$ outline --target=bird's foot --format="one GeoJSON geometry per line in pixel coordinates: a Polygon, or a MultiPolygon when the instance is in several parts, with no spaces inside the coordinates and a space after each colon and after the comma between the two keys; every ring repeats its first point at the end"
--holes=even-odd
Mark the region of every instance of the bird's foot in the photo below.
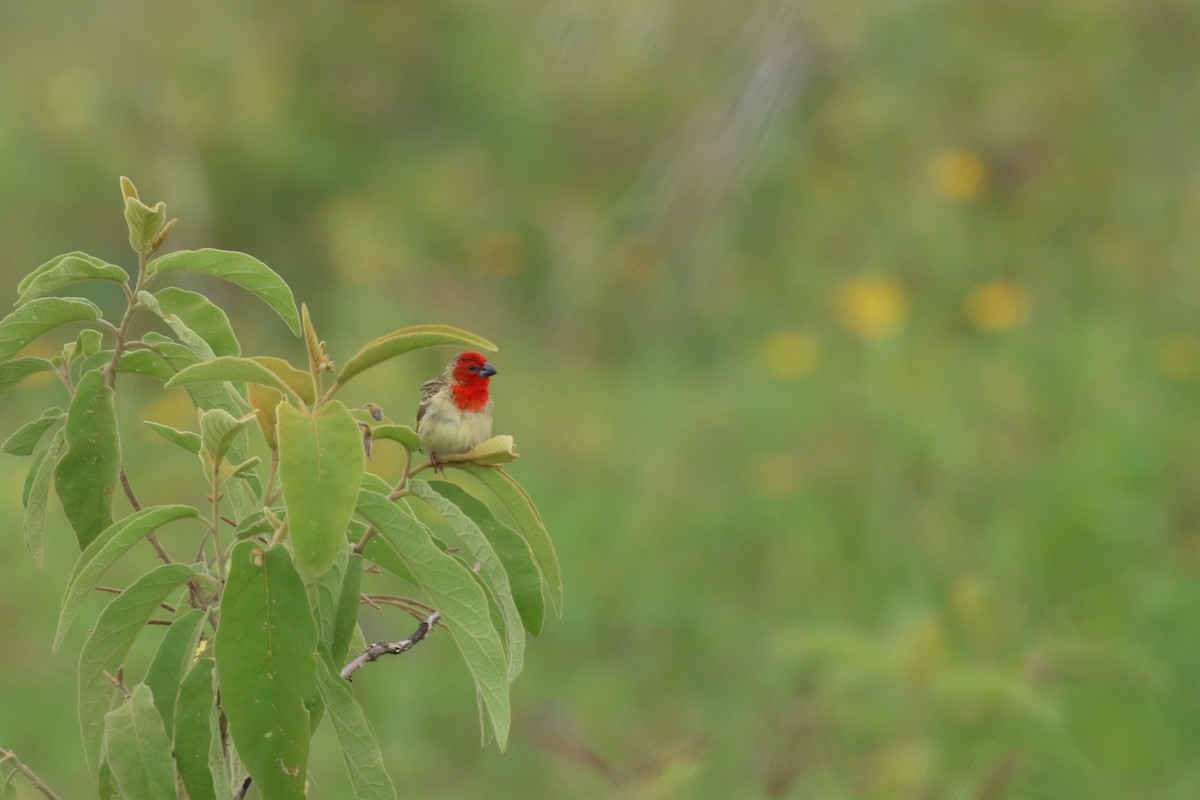
{"type": "Polygon", "coordinates": [[[435,473],[445,475],[445,468],[442,461],[436,452],[431,451],[429,459],[430,466],[431,466],[435,473]]]}

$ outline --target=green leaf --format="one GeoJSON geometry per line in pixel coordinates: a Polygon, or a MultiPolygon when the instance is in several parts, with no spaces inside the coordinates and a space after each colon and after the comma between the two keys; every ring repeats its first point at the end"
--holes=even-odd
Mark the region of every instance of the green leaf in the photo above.
{"type": "Polygon", "coordinates": [[[35,357],[28,357],[10,361],[0,364],[0,397],[14,386],[28,376],[37,373],[54,371],[54,365],[48,360],[35,357]]]}
{"type": "Polygon", "coordinates": [[[101,315],[100,309],[86,299],[49,297],[32,300],[18,308],[0,321],[0,362],[9,360],[24,347],[48,331],[65,324],[99,319],[101,315]]]}
{"type": "Polygon", "coordinates": [[[270,370],[253,360],[239,357],[223,356],[210,361],[201,362],[184,368],[167,382],[167,388],[205,382],[218,381],[247,382],[264,385],[295,396],[289,387],[270,370]]]}
{"type": "Polygon", "coordinates": [[[385,497],[367,490],[359,493],[358,513],[379,530],[382,537],[405,562],[442,616],[472,675],[481,694],[500,749],[505,750],[511,715],[504,644],[491,620],[487,595],[475,580],[475,576],[458,560],[440,550],[418,523],[385,497]]]}
{"type": "Polygon", "coordinates": [[[202,658],[188,671],[180,684],[174,724],[174,749],[177,768],[190,800],[216,800],[212,769],[209,763],[210,749],[213,745],[212,722],[214,703],[213,675],[214,663],[212,658],[202,658]]]}
{"type": "Polygon", "coordinates": [[[293,567],[288,551],[282,544],[268,550],[256,542],[246,540],[233,547],[230,572],[221,605],[221,625],[215,652],[222,702],[237,751],[263,796],[272,800],[304,799],[310,732],[307,705],[316,695],[317,631],[309,611],[304,585],[293,567]]]}
{"type": "Polygon", "coordinates": [[[250,360],[264,367],[271,372],[298,397],[306,404],[310,405],[314,403],[316,392],[312,376],[309,372],[298,369],[283,359],[267,356],[255,356],[250,360]]]}
{"type": "Polygon", "coordinates": [[[101,280],[127,284],[129,275],[121,268],[91,256],[68,254],[48,269],[37,274],[32,280],[25,284],[16,305],[23,305],[33,298],[61,288],[76,282],[88,280],[101,280]]]}
{"type": "Polygon", "coordinates": [[[428,487],[440,494],[474,522],[492,545],[508,576],[514,600],[524,626],[535,636],[539,633],[543,622],[545,608],[542,588],[543,584],[541,573],[528,542],[514,530],[498,520],[485,503],[471,495],[455,484],[442,481],[429,481],[428,487]]]}
{"type": "Polygon", "coordinates": [[[140,254],[149,252],[154,239],[162,229],[166,221],[166,208],[164,202],[159,202],[153,207],[149,207],[135,196],[127,196],[125,200],[125,217],[129,231],[129,241],[133,250],[140,254]]]}
{"type": "Polygon", "coordinates": [[[347,548],[339,548],[331,567],[318,576],[301,567],[298,571],[305,585],[311,611],[317,626],[319,641],[328,647],[332,644],[337,607],[341,592],[348,554],[347,548]]]}
{"type": "MultiPolygon", "coordinates": [[[[119,365],[121,371],[144,374],[167,381],[178,372],[193,364],[199,363],[199,356],[189,348],[176,342],[165,336],[149,331],[141,338],[145,343],[153,347],[152,351],[143,350],[128,352],[123,355],[119,365]]],[[[221,408],[239,417],[250,408],[242,393],[228,382],[202,382],[186,386],[185,388],[196,407],[203,410],[221,408]]]]}
{"type": "MultiPolygon", "coordinates": [[[[407,483],[410,491],[430,505],[444,517],[478,565],[478,574],[492,587],[503,618],[507,640],[508,674],[510,682],[518,676],[523,668],[524,634],[521,624],[521,617],[515,602],[509,577],[504,565],[489,540],[475,521],[456,505],[423,480],[413,478],[407,483]]],[[[540,575],[537,588],[540,595],[540,575]]]]}
{"type": "Polygon", "coordinates": [[[22,279],[17,286],[18,295],[24,294],[31,284],[41,276],[54,268],[62,261],[69,258],[77,258],[100,266],[106,263],[102,260],[81,251],[74,251],[57,255],[42,264],[22,279]]]}
{"type": "Polygon", "coordinates": [[[40,417],[22,426],[0,445],[0,451],[13,455],[26,456],[31,455],[47,430],[64,417],[62,409],[56,407],[45,410],[40,417]]]}
{"type": "Polygon", "coordinates": [[[245,516],[239,523],[234,533],[234,541],[240,541],[255,536],[272,534],[276,527],[260,509],[245,516]]]}
{"type": "Polygon", "coordinates": [[[30,469],[23,498],[23,503],[25,510],[23,521],[24,534],[26,545],[39,568],[43,566],[43,544],[46,512],[50,483],[54,468],[66,448],[65,433],[60,429],[52,439],[49,444],[39,450],[30,469]]]}
{"type": "Polygon", "coordinates": [[[200,419],[200,434],[203,450],[215,458],[223,458],[232,446],[238,434],[245,430],[255,419],[254,414],[248,414],[240,418],[236,418],[228,412],[220,408],[204,411],[200,419]]]}
{"type": "Polygon", "coordinates": [[[200,629],[206,614],[202,609],[193,609],[174,620],[166,632],[144,678],[144,682],[151,690],[154,696],[154,703],[168,730],[172,729],[180,684],[188,667],[194,659],[200,629]]]}
{"type": "Polygon", "coordinates": [[[411,427],[395,424],[382,424],[372,428],[372,438],[376,440],[385,439],[397,442],[410,452],[416,452],[420,450],[421,446],[420,436],[411,427]]]}
{"type": "Polygon", "coordinates": [[[497,466],[515,461],[519,456],[516,449],[513,437],[509,435],[497,435],[463,453],[447,454],[440,459],[444,462],[451,463],[467,462],[487,466],[497,466]]]}
{"type": "Polygon", "coordinates": [[[212,249],[178,251],[152,260],[147,269],[149,275],[155,276],[170,272],[183,270],[199,272],[219,277],[243,287],[257,296],[274,309],[296,335],[300,335],[301,329],[299,313],[291,290],[282,278],[259,260],[244,253],[212,249]]]}
{"type": "Polygon", "coordinates": [[[168,287],[155,292],[154,296],[162,312],[177,319],[205,342],[216,356],[240,356],[241,348],[225,312],[201,294],[176,287],[168,287]]]}
{"type": "Polygon", "coordinates": [[[395,800],[396,792],[384,766],[382,754],[374,732],[363,710],[354,696],[348,683],[339,676],[332,673],[323,660],[317,660],[318,684],[322,698],[328,710],[346,764],[356,800],[395,800]]]}
{"type": "Polygon", "coordinates": [[[200,435],[194,432],[178,430],[166,425],[151,421],[143,421],[143,424],[162,437],[173,444],[193,454],[199,454],[202,442],[200,435]]]}
{"type": "Polygon", "coordinates": [[[542,573],[556,614],[562,614],[563,590],[561,572],[555,549],[539,513],[528,494],[509,474],[499,467],[490,467],[464,463],[452,465],[469,473],[490,489],[506,508],[516,524],[518,531],[525,537],[542,573]]]}
{"type": "Polygon", "coordinates": [[[360,593],[364,564],[364,558],[355,552],[349,555],[334,618],[333,633],[329,651],[335,665],[344,663],[347,657],[354,630],[357,623],[360,606],[360,593]]]}
{"type": "Polygon", "coordinates": [[[339,550],[345,547],[344,534],[353,513],[365,469],[365,458],[358,425],[348,410],[339,402],[325,403],[313,415],[282,402],[277,409],[279,449],[279,479],[288,512],[288,525],[297,560],[318,575],[330,567],[339,550]]]}
{"type": "Polygon", "coordinates": [[[421,348],[440,345],[459,345],[496,351],[497,347],[489,341],[463,330],[448,325],[421,325],[401,329],[376,339],[366,344],[344,364],[336,380],[337,385],[342,385],[358,374],[390,358],[421,348]]]}
{"type": "Polygon", "coordinates": [[[92,371],[80,380],[68,411],[65,429],[68,449],[57,465],[55,473],[55,488],[68,520],[75,531],[81,549],[86,548],[98,534],[112,523],[112,506],[119,478],[121,455],[112,387],[105,386],[102,371],[92,371]]]}
{"type": "Polygon", "coordinates": [[[151,293],[144,291],[139,291],[136,298],[140,304],[163,320],[181,342],[192,350],[204,361],[212,361],[216,356],[209,344],[198,334],[185,324],[179,317],[163,310],[156,297],[151,293]]]}
{"type": "MultiPolygon", "coordinates": [[[[88,328],[84,328],[78,333],[75,344],[75,348],[76,354],[84,358],[94,356],[100,349],[103,342],[103,335],[100,331],[88,328]]],[[[79,374],[83,374],[88,370],[82,370],[79,374]]]]}
{"type": "Polygon", "coordinates": [[[122,794],[131,798],[152,798],[161,799],[177,797],[171,747],[164,728],[162,719],[153,705],[151,691],[144,683],[134,687],[130,698],[105,716],[106,753],[108,762],[122,794]]]}
{"type": "Polygon", "coordinates": [[[124,800],[117,786],[115,777],[113,775],[107,758],[102,758],[98,779],[98,793],[101,800],[124,800]]]}
{"type": "Polygon", "coordinates": [[[137,636],[146,626],[146,622],[163,601],[195,574],[191,567],[179,563],[160,566],[139,578],[106,606],[81,651],[78,674],[78,712],[88,770],[95,775],[99,766],[105,714],[109,709],[114,689],[103,674],[116,675],[137,636]]]}
{"type": "Polygon", "coordinates": [[[194,507],[179,505],[147,507],[118,521],[102,532],[81,554],[74,568],[63,597],[53,650],[57,651],[68,628],[75,617],[83,601],[105,571],[135,544],[151,532],[171,521],[198,516],[198,511],[194,507]]]}

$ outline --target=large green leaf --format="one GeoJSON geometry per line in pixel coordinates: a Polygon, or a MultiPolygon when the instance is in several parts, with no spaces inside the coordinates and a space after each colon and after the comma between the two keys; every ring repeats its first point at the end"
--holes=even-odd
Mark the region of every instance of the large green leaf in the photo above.
{"type": "Polygon", "coordinates": [[[106,606],[81,652],[78,673],[78,713],[87,765],[92,775],[98,771],[100,761],[104,716],[109,709],[114,689],[105,677],[105,673],[115,676],[138,635],[146,626],[146,621],[171,594],[196,574],[190,566],[176,563],[160,566],[139,578],[106,606]]]}
{"type": "Polygon", "coordinates": [[[410,452],[415,452],[421,449],[420,436],[411,427],[395,424],[383,424],[372,427],[371,434],[373,439],[385,439],[397,442],[410,452]]]}
{"type": "Polygon", "coordinates": [[[316,575],[301,567],[298,571],[305,585],[311,611],[317,626],[319,641],[328,648],[332,643],[338,602],[340,597],[348,556],[348,550],[340,547],[330,568],[321,574],[316,575]]]}
{"type": "Polygon", "coordinates": [[[174,766],[172,758],[171,745],[164,728],[162,719],[153,705],[151,691],[144,683],[133,687],[132,696],[105,717],[106,759],[124,797],[164,800],[177,797],[174,766]]]}
{"type": "Polygon", "coordinates": [[[0,362],[7,361],[27,345],[48,331],[70,322],[93,321],[101,316],[100,310],[91,302],[78,298],[49,297],[32,300],[18,308],[0,321],[0,362]]]}
{"type": "Polygon", "coordinates": [[[542,573],[555,611],[561,616],[563,599],[563,587],[560,567],[555,549],[541,517],[528,494],[509,474],[499,467],[482,466],[468,463],[454,463],[454,467],[468,472],[490,489],[506,508],[516,524],[518,531],[525,537],[542,573]]]}
{"type": "Polygon", "coordinates": [[[280,358],[268,356],[255,356],[249,359],[270,371],[298,397],[307,405],[312,405],[316,397],[316,391],[311,373],[298,369],[285,360],[280,358]]]}
{"type": "Polygon", "coordinates": [[[200,629],[206,614],[202,609],[192,609],[176,619],[167,630],[147,671],[144,682],[153,692],[155,706],[168,729],[172,729],[180,683],[189,665],[194,659],[200,629]]]}
{"type": "MultiPolygon", "coordinates": [[[[165,381],[189,366],[199,363],[200,357],[191,349],[155,332],[148,332],[141,339],[154,349],[128,352],[123,355],[119,365],[121,371],[148,375],[165,381]]],[[[217,381],[206,381],[184,386],[197,408],[204,410],[220,407],[238,417],[250,409],[243,392],[230,383],[217,381]]]]}
{"type": "Polygon", "coordinates": [[[210,760],[210,749],[213,745],[212,722],[214,703],[213,674],[214,663],[212,658],[203,658],[188,670],[179,686],[178,699],[174,721],[174,749],[177,768],[190,800],[217,800],[210,760]]]}
{"type": "Polygon", "coordinates": [[[27,547],[38,566],[43,566],[43,544],[46,513],[50,484],[54,469],[59,459],[66,448],[65,433],[60,429],[48,444],[37,452],[30,469],[23,498],[24,512],[23,522],[24,536],[27,547]]]}
{"type": "Polygon", "coordinates": [[[55,488],[68,520],[75,531],[81,549],[86,548],[98,534],[112,523],[112,506],[119,479],[121,456],[112,388],[104,384],[102,371],[96,370],[86,374],[77,385],[75,395],[69,407],[65,426],[67,451],[58,463],[55,473],[55,488]]]}
{"type": "Polygon", "coordinates": [[[16,360],[0,363],[0,395],[4,394],[22,380],[30,375],[41,372],[49,372],[54,370],[54,365],[48,360],[35,357],[27,357],[16,360]]]}
{"type": "Polygon", "coordinates": [[[272,800],[304,797],[310,730],[308,706],[316,694],[317,631],[310,612],[304,585],[293,566],[287,549],[282,544],[268,550],[255,541],[243,541],[235,546],[230,557],[231,567],[221,606],[221,626],[215,652],[222,702],[237,751],[263,797],[272,800]]]}
{"type": "Polygon", "coordinates": [[[454,484],[442,481],[429,481],[428,487],[440,494],[474,522],[491,544],[504,567],[509,579],[513,597],[525,628],[536,636],[540,631],[543,622],[545,609],[542,576],[528,542],[514,530],[498,520],[489,508],[481,501],[454,484]]]}
{"type": "Polygon", "coordinates": [[[480,348],[494,351],[498,348],[487,340],[463,330],[448,325],[420,325],[401,329],[376,339],[363,346],[356,354],[346,361],[336,379],[338,385],[344,384],[360,373],[386,360],[413,350],[440,345],[457,345],[480,348]]]}
{"type": "Polygon", "coordinates": [[[317,667],[319,689],[332,721],[357,800],[395,800],[396,792],[384,766],[382,754],[375,734],[347,682],[331,672],[323,660],[318,660],[317,667]]]}
{"type": "Polygon", "coordinates": [[[365,458],[358,423],[340,402],[334,401],[320,407],[313,415],[282,402],[277,408],[279,452],[279,477],[284,499],[288,508],[288,527],[298,562],[318,575],[328,569],[340,549],[345,547],[345,532],[354,510],[365,469],[365,458]]]}
{"type": "Polygon", "coordinates": [[[499,747],[503,751],[506,746],[511,714],[504,644],[491,619],[487,595],[466,566],[440,549],[418,523],[383,495],[363,490],[359,495],[357,512],[378,530],[383,538],[404,561],[428,596],[430,601],[440,612],[474,679],[482,698],[499,747]]]}
{"type": "Polygon", "coordinates": [[[244,253],[212,249],[178,251],[156,258],[149,263],[147,270],[151,276],[182,270],[198,272],[219,277],[243,287],[257,296],[274,309],[297,336],[301,333],[301,327],[299,313],[291,290],[283,279],[262,262],[244,253]]]}
{"type": "Polygon", "coordinates": [[[241,348],[225,312],[201,294],[176,287],[168,287],[153,293],[160,310],[164,313],[175,318],[206,342],[216,356],[240,356],[241,348]]]}
{"type": "Polygon", "coordinates": [[[210,361],[201,362],[184,368],[167,382],[167,387],[184,386],[203,382],[222,381],[254,383],[274,388],[295,397],[289,386],[273,372],[252,359],[229,356],[223,356],[210,361]]]}
{"type": "Polygon", "coordinates": [[[357,623],[360,606],[360,591],[365,559],[357,553],[349,555],[334,618],[333,635],[329,650],[335,665],[341,664],[346,660],[354,630],[357,623]]]}
{"type": "Polygon", "coordinates": [[[495,599],[501,612],[507,641],[508,669],[509,681],[514,680],[522,670],[525,641],[520,614],[516,605],[508,573],[490,541],[475,521],[456,505],[424,481],[413,477],[408,484],[410,491],[430,505],[444,517],[477,564],[477,574],[492,587],[495,599]]]}
{"type": "Polygon", "coordinates": [[[218,408],[204,411],[200,419],[200,436],[203,451],[215,458],[224,458],[239,436],[256,419],[252,413],[238,419],[227,411],[218,408]]]}
{"type": "Polygon", "coordinates": [[[202,442],[201,435],[191,431],[182,431],[163,424],[147,420],[142,422],[148,427],[163,438],[188,452],[196,455],[200,453],[202,442]]]}
{"type": "Polygon", "coordinates": [[[190,506],[173,505],[147,507],[116,522],[100,534],[81,554],[74,568],[63,597],[53,650],[57,651],[68,628],[76,616],[83,601],[103,573],[135,544],[152,531],[173,520],[198,516],[198,510],[190,506]]]}
{"type": "Polygon", "coordinates": [[[154,294],[141,290],[137,295],[137,299],[141,306],[151,311],[164,321],[180,341],[192,350],[204,361],[211,361],[216,355],[207,341],[192,329],[179,317],[164,310],[154,294]]]}
{"type": "Polygon", "coordinates": [[[17,286],[18,294],[24,294],[30,285],[43,274],[51,270],[64,260],[70,258],[78,258],[98,264],[107,263],[102,260],[81,251],[73,251],[68,253],[57,255],[39,266],[20,281],[17,286]]]}
{"type": "Polygon", "coordinates": [[[21,305],[36,297],[61,288],[76,282],[88,280],[101,280],[127,284],[129,275],[121,268],[91,256],[68,254],[51,267],[35,276],[21,291],[17,305],[21,305]]]}
{"type": "Polygon", "coordinates": [[[63,418],[64,412],[58,408],[50,408],[43,412],[41,416],[37,419],[25,424],[0,445],[0,452],[22,456],[27,456],[32,454],[45,432],[57,422],[63,418]]]}

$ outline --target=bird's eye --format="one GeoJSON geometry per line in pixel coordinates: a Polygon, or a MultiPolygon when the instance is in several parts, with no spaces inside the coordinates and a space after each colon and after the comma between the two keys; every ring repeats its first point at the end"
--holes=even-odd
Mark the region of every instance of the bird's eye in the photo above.
{"type": "Polygon", "coordinates": [[[473,365],[469,367],[470,371],[474,372],[478,372],[480,367],[473,365]]]}

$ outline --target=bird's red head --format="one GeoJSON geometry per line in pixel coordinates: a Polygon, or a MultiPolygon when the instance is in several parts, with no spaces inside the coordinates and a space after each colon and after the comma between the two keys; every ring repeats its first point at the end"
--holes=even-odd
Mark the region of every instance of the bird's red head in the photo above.
{"type": "Polygon", "coordinates": [[[466,351],[459,354],[452,363],[453,367],[451,373],[455,384],[453,389],[457,403],[463,410],[478,410],[487,404],[489,397],[488,388],[491,376],[497,374],[497,370],[487,361],[481,353],[474,351],[466,351]]]}

